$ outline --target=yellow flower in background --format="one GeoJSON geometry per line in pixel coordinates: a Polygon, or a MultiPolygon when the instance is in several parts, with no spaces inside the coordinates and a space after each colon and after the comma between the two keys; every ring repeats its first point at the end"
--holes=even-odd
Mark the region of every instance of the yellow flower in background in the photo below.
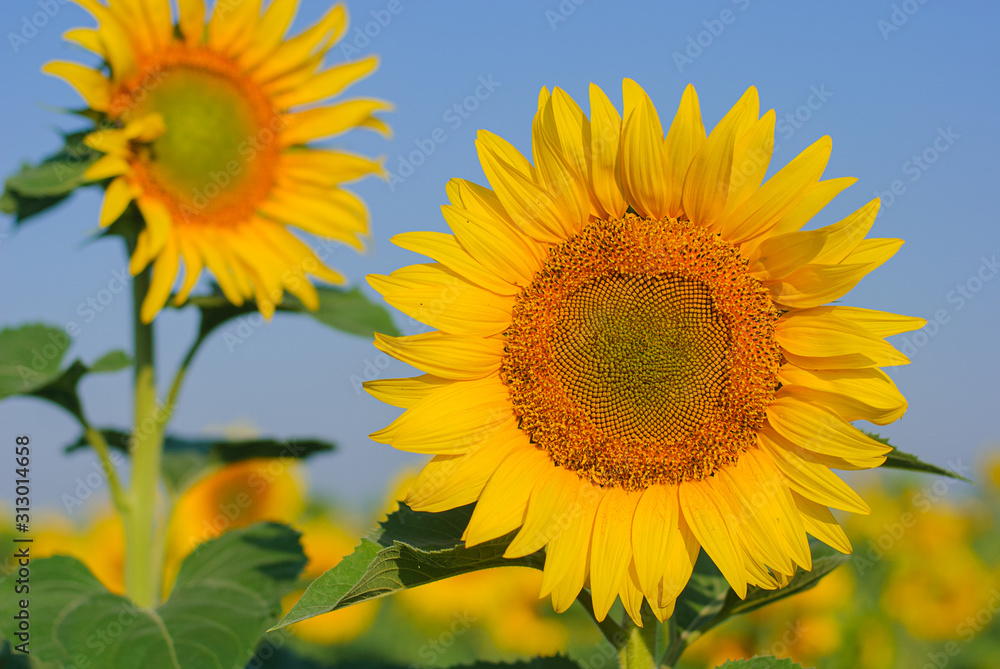
{"type": "Polygon", "coordinates": [[[565,650],[569,632],[559,621],[543,617],[538,609],[537,595],[543,575],[534,569],[515,567],[477,571],[402,591],[395,598],[401,607],[411,615],[415,623],[432,636],[439,630],[449,630],[455,634],[466,631],[473,626],[487,632],[497,650],[522,655],[551,655],[565,650]]]}
{"type": "Polygon", "coordinates": [[[85,527],[78,529],[66,520],[58,517],[40,519],[38,525],[42,530],[34,534],[31,552],[34,557],[41,558],[56,555],[68,555],[81,561],[109,591],[116,594],[124,594],[124,576],[125,542],[121,518],[110,510],[92,518],[85,527]]]}
{"type": "Polygon", "coordinates": [[[238,305],[254,295],[262,313],[269,317],[287,289],[311,309],[318,308],[318,297],[307,274],[339,285],[345,278],[322,262],[292,231],[292,227],[362,249],[368,226],[366,207],[358,197],[339,186],[344,182],[382,171],[378,161],[339,151],[313,148],[310,143],[362,126],[388,134],[389,129],[374,113],[389,109],[387,102],[357,98],[330,105],[321,103],[374,70],[379,63],[375,55],[322,70],[324,56],[347,30],[347,11],[341,4],[334,7],[315,25],[295,37],[284,39],[298,7],[298,0],[272,0],[262,14],[261,1],[219,2],[206,23],[204,0],[180,0],[176,31],[169,0],[76,0],[98,20],[97,29],[72,29],[65,37],[102,57],[110,71],[71,62],[49,62],[43,70],[67,80],[105,122],[85,142],[105,155],[85,173],[92,181],[110,178],[100,218],[102,227],[114,222],[134,199],[145,220],[129,265],[133,275],[155,261],[151,288],[140,314],[149,323],[166,302],[184,259],[185,279],[175,301],[183,304],[205,266],[210,270],[228,299],[238,305]]]}
{"type": "Polygon", "coordinates": [[[944,543],[932,555],[919,551],[910,552],[895,564],[887,578],[881,598],[883,608],[889,615],[903,623],[909,633],[918,638],[934,640],[959,639],[963,634],[963,623],[987,607],[990,599],[996,597],[999,580],[975,553],[965,545],[944,543]]]}
{"type": "MultiPolygon", "coordinates": [[[[302,545],[308,561],[301,578],[313,580],[334,567],[345,557],[352,553],[357,543],[356,532],[346,531],[327,518],[316,518],[305,522],[299,528],[302,532],[302,545]]],[[[376,600],[359,603],[350,607],[305,620],[288,627],[296,636],[311,642],[325,645],[345,643],[359,636],[370,627],[379,608],[380,602],[376,600]]],[[[302,596],[305,590],[292,593],[283,598],[283,610],[286,614],[302,596]]]]}
{"type": "Polygon", "coordinates": [[[298,517],[304,507],[303,493],[304,485],[298,470],[299,464],[295,459],[278,459],[260,458],[242,461],[225,466],[203,478],[181,495],[173,511],[167,533],[167,549],[165,587],[169,590],[183,559],[200,544],[217,537],[227,531],[262,521],[291,522],[298,517]]]}
{"type": "Polygon", "coordinates": [[[439,511],[478,502],[464,538],[469,547],[520,529],[505,555],[515,558],[547,547],[542,592],[563,612],[588,585],[600,620],[618,596],[636,623],[644,597],[663,620],[687,581],[700,548],[704,548],[741,597],[749,584],[771,589],[811,562],[806,532],[847,553],[852,547],[827,506],[867,514],[866,503],[829,470],[876,468],[890,449],[850,425],[860,418],[883,425],[903,415],[907,402],[879,367],[909,362],[884,337],[921,327],[924,320],[846,306],[828,306],[896,252],[902,240],[865,238],[876,217],[878,199],[833,225],[807,232],[800,229],[854,179],[821,180],[832,142],[823,137],[763,184],[773,147],[774,112],[760,116],[757,91],[752,87],[707,136],[694,89],[689,86],[666,136],[652,101],[634,81],[624,81],[624,120],[599,88],[592,84],[590,120],[563,90],[542,90],[532,129],[532,163],[500,137],[482,130],[476,146],[492,190],[463,180],[450,181],[444,215],[453,233],[411,232],[393,238],[398,245],[436,260],[368,279],[387,302],[438,331],[400,338],[376,335],[376,347],[428,373],[415,378],[368,382],[372,395],[407,411],[371,438],[404,450],[435,455],[406,501],[416,510],[439,511]]]}

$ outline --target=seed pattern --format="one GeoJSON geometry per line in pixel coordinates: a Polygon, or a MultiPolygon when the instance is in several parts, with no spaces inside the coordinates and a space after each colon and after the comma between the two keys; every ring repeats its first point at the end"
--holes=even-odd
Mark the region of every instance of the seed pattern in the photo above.
{"type": "Polygon", "coordinates": [[[774,337],[774,324],[779,314],[759,281],[748,275],[746,261],[730,243],[686,221],[642,219],[628,214],[625,218],[595,222],[553,250],[532,283],[517,297],[511,326],[505,332],[506,344],[501,373],[522,429],[559,464],[599,484],[637,490],[656,484],[700,479],[735,460],[753,441],[776,388],[780,351],[774,337]]]}

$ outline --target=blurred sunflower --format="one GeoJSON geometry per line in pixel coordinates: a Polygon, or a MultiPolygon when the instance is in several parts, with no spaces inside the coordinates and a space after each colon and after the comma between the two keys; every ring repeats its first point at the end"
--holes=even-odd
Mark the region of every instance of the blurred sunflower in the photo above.
{"type": "Polygon", "coordinates": [[[298,7],[298,0],[273,0],[261,14],[261,1],[219,2],[206,23],[204,0],[180,0],[176,30],[169,0],[76,0],[96,17],[99,27],[72,29],[65,37],[102,57],[108,71],[70,62],[50,62],[42,69],[69,82],[86,101],[89,115],[98,119],[98,130],[85,139],[87,145],[105,154],[85,172],[90,180],[109,180],[100,219],[102,227],[113,223],[134,199],[145,221],[131,258],[130,270],[135,275],[155,260],[151,287],[141,310],[142,320],[150,322],[167,301],[183,257],[186,276],[174,302],[182,304],[207,266],[229,300],[238,305],[255,295],[260,312],[269,317],[287,289],[311,309],[318,308],[318,297],[306,274],[337,284],[345,282],[341,274],[327,267],[290,229],[294,227],[362,249],[369,222],[363,202],[339,184],[383,170],[378,161],[344,152],[309,147],[309,143],[362,126],[388,134],[388,127],[373,114],[391,107],[381,100],[357,99],[316,106],[378,67],[375,55],[320,71],[324,56],[346,31],[347,13],[343,5],[334,6],[317,24],[293,38],[283,39],[298,7]]]}
{"type": "Polygon", "coordinates": [[[476,143],[491,189],[458,179],[447,186],[451,204],[441,209],[453,233],[413,232],[396,236],[395,243],[438,261],[368,278],[388,303],[439,331],[399,338],[376,335],[376,347],[428,373],[421,377],[369,382],[371,394],[407,411],[371,438],[404,450],[435,455],[406,501],[416,510],[437,511],[478,502],[464,537],[469,547],[520,529],[506,551],[509,558],[547,549],[542,591],[563,612],[589,584],[597,619],[603,619],[618,595],[637,624],[644,597],[661,620],[668,617],[703,547],[740,597],[750,585],[775,589],[798,568],[812,568],[806,532],[847,553],[852,548],[827,506],[867,514],[864,501],[829,470],[877,467],[889,449],[850,424],[859,418],[883,424],[902,416],[907,402],[879,367],[909,362],[883,338],[923,326],[924,320],[864,309],[828,305],[899,250],[901,239],[864,239],[877,214],[878,199],[830,227],[802,232],[804,225],[853,179],[821,180],[832,142],[824,136],[763,184],[773,148],[774,111],[760,116],[757,89],[751,88],[707,136],[694,87],[688,86],[666,138],[653,103],[634,81],[624,80],[624,121],[603,92],[592,84],[590,120],[566,92],[542,90],[532,129],[533,164],[500,137],[482,130],[476,143]]]}
{"type": "Polygon", "coordinates": [[[168,593],[184,558],[200,544],[217,537],[227,531],[262,521],[291,522],[299,516],[305,505],[303,495],[304,486],[298,471],[299,464],[295,459],[257,458],[226,465],[197,482],[181,495],[173,510],[167,532],[166,561],[164,585],[168,593]]]}
{"type": "Polygon", "coordinates": [[[108,510],[92,518],[84,528],[77,528],[62,517],[43,517],[38,524],[41,529],[34,536],[32,552],[35,557],[41,558],[56,555],[66,555],[79,559],[109,591],[116,594],[125,594],[124,581],[125,541],[121,518],[112,510],[108,510]]]}

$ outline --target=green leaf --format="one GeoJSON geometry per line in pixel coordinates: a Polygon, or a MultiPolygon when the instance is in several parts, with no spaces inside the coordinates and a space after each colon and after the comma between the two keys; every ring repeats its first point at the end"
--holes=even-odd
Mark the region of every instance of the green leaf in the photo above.
{"type": "MultiPolygon", "coordinates": [[[[320,305],[316,311],[310,311],[295,296],[285,295],[281,304],[276,307],[277,312],[302,314],[307,315],[328,326],[347,333],[365,337],[372,337],[375,331],[395,336],[400,335],[387,311],[381,306],[372,302],[356,287],[345,290],[318,285],[317,289],[320,305]]],[[[203,339],[220,326],[232,319],[257,312],[256,301],[250,300],[240,306],[232,305],[216,287],[211,295],[193,297],[183,306],[194,305],[202,312],[199,338],[203,339]]]]}
{"type": "Polygon", "coordinates": [[[371,538],[365,538],[353,553],[313,582],[296,605],[273,629],[281,627],[364,601],[390,595],[405,589],[475,571],[503,566],[527,566],[541,569],[544,562],[543,554],[539,552],[522,558],[504,559],[503,554],[516,532],[467,549],[461,539],[475,505],[469,505],[439,513],[415,512],[400,503],[400,509],[389,516],[371,538]]]}
{"type": "MultiPolygon", "coordinates": [[[[242,667],[249,661],[267,625],[280,613],[280,598],[292,588],[305,562],[298,533],[284,525],[265,523],[230,532],[197,548],[182,564],[169,600],[152,610],[138,608],[127,598],[110,593],[77,559],[60,556],[33,561],[30,607],[32,658],[67,666],[82,666],[81,656],[93,667],[112,669],[176,669],[192,667],[242,667]]],[[[14,617],[19,605],[13,596],[0,598],[0,631],[12,639],[14,617]]]]}
{"type": "Polygon", "coordinates": [[[868,436],[893,448],[886,456],[886,462],[880,467],[908,470],[940,475],[973,483],[969,479],[956,472],[919,460],[916,456],[903,452],[889,443],[888,439],[871,432],[865,431],[868,436]]]}
{"type": "MultiPolygon", "coordinates": [[[[231,463],[254,458],[277,458],[281,457],[303,459],[319,453],[332,452],[335,448],[334,444],[320,440],[303,438],[283,441],[274,439],[255,439],[224,441],[209,439],[194,439],[167,435],[163,441],[162,472],[166,484],[174,491],[184,490],[200,472],[211,465],[231,463]]],[[[100,431],[111,448],[128,454],[130,434],[120,430],[105,428],[100,431]]],[[[67,453],[90,446],[82,435],[79,440],[66,448],[67,453]]]]}
{"type": "Polygon", "coordinates": [[[18,223],[49,208],[64,199],[76,188],[86,183],[84,172],[101,154],[86,146],[82,141],[90,131],[66,135],[64,147],[36,165],[24,164],[19,172],[5,181],[3,194],[0,198],[0,211],[15,215],[18,223]]]}
{"type": "Polygon", "coordinates": [[[89,366],[78,359],[65,368],[60,367],[71,340],[61,328],[40,324],[29,324],[22,327],[0,331],[0,399],[14,395],[32,395],[57,404],[76,416],[83,417],[77,389],[80,380],[88,373],[105,373],[118,371],[130,365],[132,361],[125,352],[118,350],[107,353],[89,366]]]}
{"type": "Polygon", "coordinates": [[[749,659],[734,660],[730,660],[716,669],[803,669],[800,665],[787,658],[778,659],[772,656],[762,656],[749,659]]]}
{"type": "Polygon", "coordinates": [[[39,323],[0,330],[0,399],[14,395],[31,393],[58,378],[62,371],[60,367],[64,356],[70,344],[70,337],[60,328],[39,323]]]}
{"type": "Polygon", "coordinates": [[[676,601],[674,617],[678,632],[677,645],[670,648],[671,660],[676,660],[684,648],[706,632],[731,617],[749,612],[776,601],[798,594],[815,586],[821,579],[851,558],[818,543],[811,543],[813,565],[810,572],[799,569],[785,588],[770,590],[750,586],[743,600],[733,591],[712,561],[704,552],[700,554],[690,581],[676,601]]]}

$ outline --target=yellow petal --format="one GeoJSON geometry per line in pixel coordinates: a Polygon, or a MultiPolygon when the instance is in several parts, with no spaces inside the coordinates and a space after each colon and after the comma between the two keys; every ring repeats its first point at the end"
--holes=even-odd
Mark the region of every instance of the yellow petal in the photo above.
{"type": "MultiPolygon", "coordinates": [[[[282,43],[267,54],[256,54],[255,61],[262,55],[266,55],[255,69],[253,75],[257,81],[266,82],[277,78],[303,65],[314,55],[325,51],[329,46],[337,41],[346,29],[347,23],[347,13],[343,4],[337,4],[319,22],[301,34],[282,43]]],[[[285,10],[279,18],[284,19],[287,12],[284,2],[278,9],[285,10]]],[[[275,28],[285,28],[281,21],[275,21],[275,28]]],[[[269,32],[268,37],[273,40],[275,35],[269,32]]],[[[272,18],[266,15],[265,19],[272,18]]]]}
{"type": "Polygon", "coordinates": [[[99,221],[102,228],[108,226],[119,218],[133,199],[139,195],[126,177],[118,177],[109,183],[106,190],[99,221]]]}
{"type": "Polygon", "coordinates": [[[539,476],[531,493],[523,525],[514,539],[508,546],[504,554],[505,558],[515,558],[532,554],[547,545],[567,527],[576,521],[576,516],[581,512],[581,507],[577,500],[581,491],[578,474],[551,463],[549,469],[539,476]]]}
{"type": "Polygon", "coordinates": [[[508,396],[508,390],[495,375],[482,379],[458,382],[442,388],[416,403],[388,426],[370,435],[371,439],[380,443],[389,443],[400,450],[432,454],[457,454],[474,450],[480,442],[506,427],[514,419],[508,396]]]}
{"type": "Polygon", "coordinates": [[[286,115],[287,125],[280,135],[280,140],[283,146],[297,145],[334,136],[356,127],[375,112],[391,110],[392,105],[381,100],[367,99],[357,99],[286,115]]]}
{"type": "Polygon", "coordinates": [[[407,314],[437,329],[454,334],[463,334],[477,336],[490,336],[500,333],[510,325],[514,296],[502,296],[482,289],[467,281],[455,273],[439,265],[427,264],[409,266],[396,271],[391,276],[371,275],[367,277],[369,284],[385,298],[387,302],[407,314]]]}
{"type": "Polygon", "coordinates": [[[84,174],[85,179],[96,181],[102,180],[110,177],[123,175],[129,172],[131,168],[127,161],[117,156],[105,155],[89,166],[84,174]]]}
{"type": "Polygon", "coordinates": [[[846,421],[864,420],[883,425],[902,417],[907,407],[906,399],[887,375],[877,368],[821,370],[806,370],[787,362],[779,371],[779,380],[783,385],[807,388],[814,394],[814,401],[831,408],[846,421]]]}
{"type": "Polygon", "coordinates": [[[238,3],[218,2],[208,23],[207,30],[208,44],[215,51],[230,55],[238,53],[243,45],[251,41],[256,31],[260,10],[261,0],[242,0],[238,3]]]}
{"type": "Polygon", "coordinates": [[[110,82],[98,71],[77,63],[54,61],[45,64],[41,69],[47,73],[62,78],[75,88],[91,109],[99,111],[107,111],[110,105],[111,96],[110,91],[110,82]]]}
{"type": "Polygon", "coordinates": [[[811,457],[809,452],[798,448],[769,428],[758,432],[759,443],[776,467],[781,471],[788,486],[795,492],[822,505],[862,514],[870,514],[870,508],[854,491],[828,468],[811,457]]]}
{"type": "Polygon", "coordinates": [[[450,385],[454,381],[427,374],[421,376],[404,378],[386,379],[376,379],[363,382],[364,389],[375,398],[392,406],[403,408],[409,408],[443,386],[450,385]]]}
{"type": "MultiPolygon", "coordinates": [[[[258,23],[256,34],[253,40],[236,57],[241,66],[249,70],[253,69],[280,46],[296,12],[298,0],[272,0],[258,23]]],[[[195,0],[200,3],[204,0],[195,0]]]]}
{"type": "Polygon", "coordinates": [[[105,48],[99,30],[84,28],[75,28],[65,32],[62,39],[73,42],[103,58],[107,57],[106,56],[105,48]]]}
{"type": "Polygon", "coordinates": [[[684,210],[692,222],[703,227],[709,227],[713,225],[725,208],[731,177],[734,146],[741,121],[746,112],[745,105],[740,104],[716,126],[692,161],[684,181],[682,202],[684,210]]]}
{"type": "Polygon", "coordinates": [[[775,338],[785,351],[795,356],[817,361],[814,365],[806,364],[798,365],[810,369],[856,368],[906,364],[908,359],[883,340],[868,333],[865,329],[839,316],[828,307],[789,312],[780,318],[775,328],[775,338]],[[822,363],[823,358],[829,359],[829,364],[822,363]]]}
{"type": "Polygon", "coordinates": [[[820,505],[793,492],[793,498],[801,514],[803,523],[807,532],[828,545],[845,554],[850,554],[853,550],[849,541],[842,529],[827,507],[820,505]]]}
{"type": "Polygon", "coordinates": [[[837,265],[807,265],[783,276],[768,286],[771,297],[777,303],[790,309],[808,309],[828,303],[844,296],[881,263],[845,263],[837,265]]]}
{"type": "Polygon", "coordinates": [[[869,437],[825,408],[808,404],[779,391],[766,411],[768,422],[775,431],[793,444],[810,451],[842,458],[859,466],[875,467],[884,462],[884,456],[892,448],[869,437]]]}
{"type": "Polygon", "coordinates": [[[275,104],[281,108],[288,108],[326,99],[340,93],[352,84],[368,75],[378,67],[379,61],[377,56],[372,55],[366,58],[337,65],[313,76],[306,85],[298,87],[279,96],[275,100],[275,104]]]}
{"type": "Polygon", "coordinates": [[[527,436],[512,425],[509,429],[499,431],[479,444],[478,449],[462,455],[437,455],[427,464],[410,490],[405,501],[413,510],[433,513],[455,508],[474,502],[479,498],[486,484],[503,459],[515,448],[527,446],[527,436]]]}
{"type": "Polygon", "coordinates": [[[779,235],[765,239],[756,249],[750,258],[751,274],[767,284],[784,277],[812,261],[823,248],[828,234],[821,231],[797,231],[779,235]]]}
{"type": "Polygon", "coordinates": [[[504,222],[481,216],[469,210],[447,205],[440,209],[453,232],[459,245],[488,270],[510,283],[522,286],[529,285],[542,264],[542,258],[537,257],[534,252],[535,247],[521,234],[504,222]]]}
{"type": "Polygon", "coordinates": [[[173,225],[173,220],[169,210],[163,202],[156,198],[143,196],[136,201],[145,222],[145,228],[149,233],[150,248],[149,253],[154,256],[160,253],[170,236],[170,230],[173,225]]]}
{"type": "Polygon", "coordinates": [[[654,485],[644,491],[637,505],[633,522],[631,539],[638,581],[644,593],[655,593],[666,568],[671,542],[681,541],[677,527],[678,510],[677,491],[674,486],[654,485]]]}
{"type": "Polygon", "coordinates": [[[505,146],[498,138],[485,131],[480,131],[476,143],[478,154],[486,176],[507,213],[524,232],[538,240],[558,242],[575,233],[574,221],[564,220],[560,206],[549,193],[532,179],[533,170],[527,176],[517,162],[511,163],[509,151],[499,152],[499,147],[505,146]]]}
{"type": "Polygon", "coordinates": [[[204,0],[179,0],[178,24],[181,32],[188,44],[196,44],[200,43],[203,37],[205,28],[205,5],[204,0]]]}
{"type": "Polygon", "coordinates": [[[375,333],[375,347],[400,360],[439,377],[460,380],[470,380],[483,377],[497,370],[502,360],[505,341],[501,338],[487,338],[452,335],[436,331],[404,337],[396,337],[375,333]]]}
{"type": "Polygon", "coordinates": [[[621,149],[621,181],[626,199],[639,215],[658,219],[667,215],[671,196],[668,179],[669,171],[662,127],[657,111],[645,91],[632,79],[624,79],[623,92],[625,113],[621,149]]]}
{"type": "MultiPolygon", "coordinates": [[[[733,165],[730,180],[729,191],[725,209],[722,214],[724,218],[731,213],[751,195],[758,190],[767,172],[774,146],[775,114],[773,110],[769,110],[764,116],[758,120],[736,141],[733,154],[733,165]]],[[[752,118],[752,114],[748,112],[745,118],[752,118]]]]}
{"type": "Polygon", "coordinates": [[[770,229],[788,213],[818,181],[828,161],[832,147],[831,139],[826,135],[806,149],[746,199],[744,203],[719,223],[723,238],[735,243],[754,237],[770,229]]]}
{"type": "Polygon", "coordinates": [[[693,85],[688,84],[683,94],[676,114],[664,142],[667,164],[667,181],[663,186],[669,189],[668,216],[676,217],[683,213],[682,203],[684,182],[690,165],[695,156],[700,152],[706,139],[706,132],[702,121],[699,101],[693,85]]]}
{"type": "Polygon", "coordinates": [[[590,581],[594,613],[597,620],[603,621],[622,586],[632,557],[631,540],[631,529],[634,512],[640,496],[639,492],[629,492],[617,487],[613,487],[606,490],[596,512],[591,550],[590,581]]]}
{"type": "Polygon", "coordinates": [[[579,512],[562,532],[555,536],[547,548],[540,596],[552,595],[552,602],[554,610],[561,613],[572,605],[583,587],[590,572],[592,535],[597,508],[605,493],[602,489],[581,479],[578,483],[580,490],[577,499],[579,503],[579,512]]]}
{"type": "Polygon", "coordinates": [[[843,177],[820,181],[811,187],[795,206],[774,225],[768,233],[775,235],[799,230],[838,195],[842,191],[857,181],[855,177],[843,177]]]}
{"type": "Polygon", "coordinates": [[[537,480],[550,466],[550,458],[544,451],[527,444],[512,450],[497,468],[484,488],[467,527],[464,538],[467,548],[505,535],[519,528],[524,520],[530,494],[537,480]]]}
{"type": "Polygon", "coordinates": [[[634,560],[628,568],[626,577],[623,582],[620,592],[620,598],[626,612],[632,621],[639,627],[643,627],[642,620],[641,609],[643,601],[643,594],[638,585],[638,578],[635,567],[634,560]]]}
{"type": "Polygon", "coordinates": [[[310,149],[308,150],[290,150],[280,154],[278,172],[285,178],[301,181],[320,187],[329,187],[364,177],[371,174],[382,174],[384,170],[381,159],[375,160],[367,157],[341,151],[310,149]]]}
{"type": "Polygon", "coordinates": [[[601,218],[619,217],[624,214],[628,206],[622,193],[620,158],[620,150],[622,121],[619,114],[605,94],[596,84],[590,83],[591,116],[589,177],[601,218]]]}
{"type": "Polygon", "coordinates": [[[187,234],[182,234],[178,231],[177,238],[179,249],[185,265],[185,278],[182,286],[175,296],[174,305],[179,306],[183,304],[196,284],[204,266],[204,261],[196,246],[187,234]]]}
{"type": "Polygon", "coordinates": [[[515,295],[521,291],[520,287],[499,278],[466,252],[459,244],[454,236],[446,233],[420,231],[399,234],[391,238],[392,242],[399,247],[422,254],[438,262],[469,281],[492,292],[503,295],[515,295]]]}
{"type": "Polygon", "coordinates": [[[835,224],[821,228],[817,232],[823,231],[827,233],[823,249],[813,261],[818,264],[835,264],[844,261],[858,246],[862,242],[874,223],[879,209],[880,200],[877,198],[835,224]]]}
{"type": "Polygon", "coordinates": [[[680,509],[690,530],[718,567],[735,592],[743,599],[746,594],[746,573],[737,541],[731,528],[733,524],[732,512],[718,488],[722,485],[711,476],[699,481],[684,481],[679,486],[680,509]]]}
{"type": "Polygon", "coordinates": [[[829,314],[833,316],[850,322],[861,327],[873,336],[878,337],[887,337],[922,328],[927,324],[926,319],[902,315],[889,312],[854,307],[838,306],[829,306],[809,310],[813,314],[829,314]]]}
{"type": "MultiPolygon", "coordinates": [[[[589,219],[590,211],[590,200],[584,172],[579,172],[571,155],[565,155],[559,140],[557,123],[551,100],[547,99],[543,107],[537,112],[532,125],[532,146],[535,163],[535,174],[539,184],[551,197],[559,212],[559,218],[567,224],[574,233],[579,232],[589,219]]],[[[577,136],[574,140],[578,145],[581,139],[577,136]]]]}
{"type": "Polygon", "coordinates": [[[147,294],[141,306],[140,316],[143,323],[151,323],[157,314],[165,305],[176,277],[179,265],[179,257],[178,246],[172,234],[164,245],[153,266],[151,283],[147,294]]]}
{"type": "Polygon", "coordinates": [[[656,605],[663,607],[672,606],[674,601],[686,586],[691,575],[701,547],[697,539],[691,531],[683,514],[679,512],[677,539],[669,541],[667,545],[668,551],[665,570],[656,592],[657,596],[656,605]]]}

